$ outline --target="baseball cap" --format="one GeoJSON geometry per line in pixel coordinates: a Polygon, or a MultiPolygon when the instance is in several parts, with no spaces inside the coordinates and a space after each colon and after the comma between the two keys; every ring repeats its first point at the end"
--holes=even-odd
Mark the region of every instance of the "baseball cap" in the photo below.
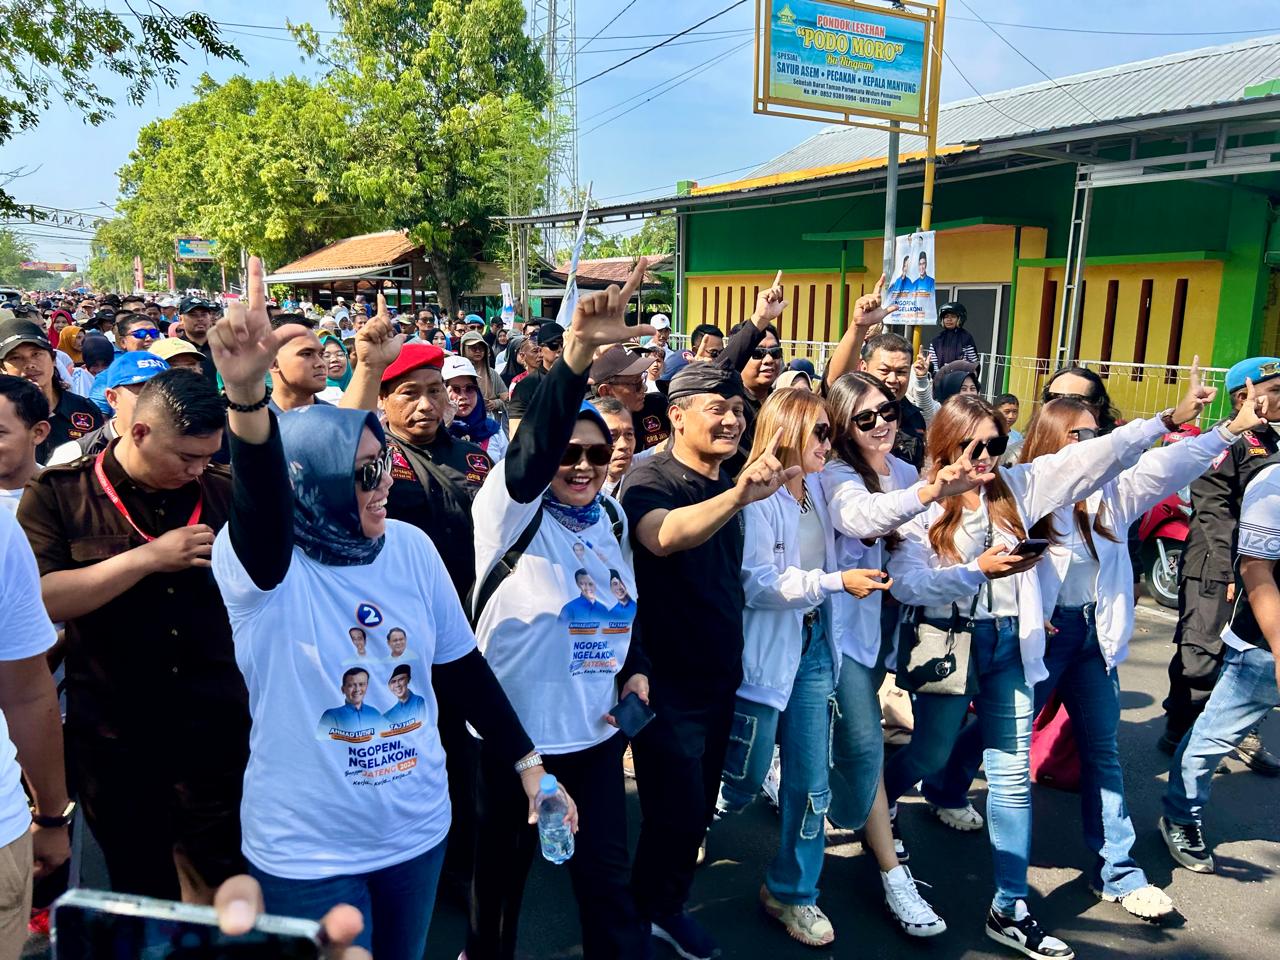
{"type": "Polygon", "coordinates": [[[537,342],[539,346],[552,346],[563,341],[565,330],[560,324],[553,320],[545,320],[537,327],[537,342]]]}
{"type": "Polygon", "coordinates": [[[216,312],[220,310],[219,306],[211,301],[198,297],[193,297],[189,296],[183,298],[179,304],[179,312],[184,315],[196,309],[204,309],[216,312]]]}
{"type": "Polygon", "coordinates": [[[1225,376],[1225,389],[1229,394],[1246,386],[1245,380],[1249,379],[1255,384],[1280,376],[1280,358],[1263,356],[1248,358],[1237,363],[1230,367],[1225,376]]]}
{"type": "Polygon", "coordinates": [[[463,335],[460,341],[460,347],[464,348],[472,344],[477,343],[487,345],[483,335],[476,331],[469,331],[463,335]]]}
{"type": "Polygon", "coordinates": [[[53,348],[42,327],[29,320],[11,317],[0,321],[0,359],[22,344],[31,344],[53,352],[53,348]]]}
{"type": "Polygon", "coordinates": [[[670,320],[667,315],[659,313],[654,315],[649,321],[649,325],[656,330],[668,329],[672,326],[670,320]]]}
{"type": "Polygon", "coordinates": [[[403,346],[398,357],[384,372],[381,379],[381,384],[387,384],[414,370],[425,367],[441,369],[445,359],[443,350],[435,345],[414,342],[403,346]]]}
{"type": "Polygon", "coordinates": [[[164,297],[158,301],[158,305],[162,308],[177,307],[180,301],[176,298],[171,296],[169,297],[164,297]]]}
{"type": "Polygon", "coordinates": [[[590,379],[597,385],[619,376],[632,376],[645,372],[652,360],[647,354],[633,354],[620,344],[609,348],[595,359],[590,368],[590,379]]]}
{"type": "Polygon", "coordinates": [[[444,359],[442,371],[443,379],[447,381],[457,377],[463,376],[478,377],[476,369],[470,360],[462,356],[452,355],[444,359]]]}
{"type": "Polygon", "coordinates": [[[185,354],[203,357],[200,351],[188,341],[175,337],[167,337],[153,343],[148,352],[167,362],[177,355],[185,354]]]}
{"type": "Polygon", "coordinates": [[[105,371],[105,384],[108,389],[143,383],[160,373],[169,369],[169,364],[163,359],[147,351],[136,351],[119,354],[105,371]]]}

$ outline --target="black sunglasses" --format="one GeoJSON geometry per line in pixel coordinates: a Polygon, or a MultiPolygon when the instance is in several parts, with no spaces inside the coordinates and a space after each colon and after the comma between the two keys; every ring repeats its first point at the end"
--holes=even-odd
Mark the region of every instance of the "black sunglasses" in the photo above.
{"type": "Polygon", "coordinates": [[[1075,428],[1067,431],[1068,435],[1078,441],[1084,441],[1096,438],[1100,435],[1100,431],[1095,428],[1075,428]]]}
{"type": "Polygon", "coordinates": [[[1091,394],[1087,395],[1069,393],[1049,392],[1046,396],[1046,402],[1063,399],[1072,399],[1086,404],[1092,406],[1099,406],[1099,400],[1091,394]]]}
{"type": "Polygon", "coordinates": [[[784,350],[779,346],[768,348],[758,347],[752,350],[751,359],[758,361],[763,360],[766,356],[771,357],[776,360],[781,360],[784,355],[784,350]]]}
{"type": "MultiPolygon", "coordinates": [[[[994,458],[1003,455],[1008,447],[1009,437],[1005,436],[998,436],[986,441],[979,441],[974,448],[971,459],[979,459],[986,453],[994,458]]],[[[959,441],[958,448],[963,452],[973,441],[973,437],[959,441]]]]}
{"type": "Polygon", "coordinates": [[[888,401],[873,409],[860,412],[852,417],[853,424],[862,432],[869,432],[875,428],[877,419],[881,419],[887,423],[894,423],[898,421],[900,412],[898,403],[894,401],[888,401]]]}
{"type": "Polygon", "coordinates": [[[722,348],[707,348],[706,355],[711,359],[715,359],[719,357],[722,351],[722,348]]]}
{"type": "Polygon", "coordinates": [[[586,444],[570,443],[562,455],[559,464],[566,467],[576,465],[584,455],[590,465],[597,466],[606,466],[611,460],[613,451],[612,444],[586,444]]]}
{"type": "Polygon", "coordinates": [[[815,439],[820,443],[824,443],[831,439],[832,435],[832,427],[830,423],[825,423],[821,422],[815,424],[813,428],[813,434],[815,439]]]}
{"type": "Polygon", "coordinates": [[[380,482],[383,475],[390,472],[392,465],[392,455],[390,449],[384,449],[382,453],[375,459],[356,468],[354,474],[356,482],[364,492],[370,492],[376,489],[380,482]]]}

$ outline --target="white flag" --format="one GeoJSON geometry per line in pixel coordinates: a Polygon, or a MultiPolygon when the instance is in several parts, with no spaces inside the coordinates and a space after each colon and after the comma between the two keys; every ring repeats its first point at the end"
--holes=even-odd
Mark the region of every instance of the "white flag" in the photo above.
{"type": "Polygon", "coordinates": [[[579,261],[586,237],[587,219],[590,206],[591,185],[589,184],[587,190],[583,213],[579,223],[578,230],[571,257],[564,296],[556,320],[559,325],[567,329],[571,321],[578,297],[576,277],[579,261]]]}

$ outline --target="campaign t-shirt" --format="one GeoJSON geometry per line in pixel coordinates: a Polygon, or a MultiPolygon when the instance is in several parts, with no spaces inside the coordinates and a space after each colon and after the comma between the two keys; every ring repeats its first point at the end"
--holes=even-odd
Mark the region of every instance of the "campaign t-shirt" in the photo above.
{"type": "MultiPolygon", "coordinates": [[[[4,611],[4,630],[0,632],[0,661],[16,661],[43,654],[54,645],[56,634],[41,600],[40,580],[34,555],[23,531],[12,512],[0,509],[0,610],[4,611]]],[[[26,833],[31,823],[27,800],[21,781],[21,771],[17,761],[17,750],[10,738],[6,717],[0,710],[0,846],[6,846],[26,833]]]]}
{"type": "MultiPolygon", "coordinates": [[[[1280,472],[1273,463],[1253,475],[1245,489],[1241,504],[1236,554],[1241,558],[1254,558],[1274,561],[1280,565],[1280,472]]],[[[1231,617],[1220,635],[1227,646],[1243,651],[1258,648],[1269,651],[1270,647],[1253,612],[1247,591],[1239,588],[1231,617]]]]}
{"type": "Polygon", "coordinates": [[[230,544],[229,525],[218,534],[213,550],[213,571],[231,619],[236,658],[248,688],[252,727],[241,811],[244,855],[257,867],[280,878],[309,879],[373,871],[409,860],[442,842],[449,830],[450,812],[443,752],[436,729],[437,705],[431,690],[431,665],[456,661],[476,645],[445,567],[427,535],[409,524],[388,519],[385,545],[372,564],[328,567],[295,548],[286,578],[270,592],[257,588],[230,544]]]}
{"type": "MultiPolygon", "coordinates": [[[[637,541],[634,545],[636,577],[640,593],[674,598],[674,602],[644,604],[638,615],[644,649],[660,682],[687,692],[737,690],[742,676],[744,592],[741,581],[744,527],[741,512],[727,522],[702,545],[664,557],[655,556],[637,541]]],[[[709,479],[680,463],[669,450],[652,456],[627,474],[622,503],[632,530],[652,510],[672,510],[706,501],[733,487],[733,481],[723,467],[717,479],[709,479]]]]}
{"type": "MultiPolygon", "coordinates": [[[[474,502],[477,583],[482,584],[493,566],[521,536],[540,509],[544,509],[538,530],[512,572],[496,589],[483,609],[475,631],[481,650],[538,751],[550,754],[578,751],[603,742],[618,731],[602,719],[618,701],[615,677],[627,658],[636,611],[637,590],[624,518],[620,542],[614,535],[608,510],[601,509],[598,522],[577,533],[569,529],[542,507],[541,496],[529,504],[516,503],[506,488],[506,460],[497,464],[474,502]]],[[[613,505],[621,519],[621,507],[613,505]]]]}

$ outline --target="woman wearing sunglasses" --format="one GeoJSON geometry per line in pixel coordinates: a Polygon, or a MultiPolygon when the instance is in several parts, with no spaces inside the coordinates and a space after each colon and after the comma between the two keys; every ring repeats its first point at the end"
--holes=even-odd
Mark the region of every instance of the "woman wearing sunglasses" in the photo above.
{"type": "MultiPolygon", "coordinates": [[[[595,349],[653,331],[625,324],[625,307],[644,275],[643,257],[621,292],[615,287],[579,299],[561,355],[542,380],[502,461],[493,468],[475,500],[476,585],[471,603],[478,643],[549,770],[589,811],[566,865],[579,906],[585,959],[645,957],[650,937],[631,895],[623,756],[627,744],[610,715],[615,703],[631,694],[648,703],[647,667],[632,633],[637,591],[625,513],[614,499],[601,494],[613,453],[610,431],[598,411],[582,402],[595,349]]],[[[509,960],[515,954],[523,889],[539,840],[524,824],[525,804],[519,780],[501,751],[486,739],[481,749],[476,852],[466,956],[469,960],[509,960]]]]}
{"type": "MultiPolygon", "coordinates": [[[[1042,553],[1015,549],[1038,520],[1091,495],[1139,457],[1161,435],[1196,417],[1212,395],[1196,382],[1177,408],[1149,420],[1136,420],[1110,433],[1005,469],[997,465],[1009,442],[1003,418],[985,401],[973,396],[955,396],[942,406],[929,428],[928,455],[934,465],[962,464],[992,477],[983,486],[934,504],[902,527],[903,541],[888,562],[898,601],[921,607],[932,620],[949,621],[957,608],[972,625],[970,670],[977,671],[976,703],[989,788],[987,814],[997,889],[984,927],[989,938],[1035,958],[1066,960],[1075,954],[1067,944],[1045,932],[1028,911],[1027,871],[1031,830],[1029,746],[1033,718],[1031,689],[1046,677],[1044,613],[1036,564],[1042,553]]],[[[886,763],[885,784],[890,804],[915,783],[945,767],[970,700],[968,696],[918,693],[914,698],[915,729],[911,743],[886,763]]]]}
{"type": "Polygon", "coordinates": [[[808,390],[780,390],[762,405],[747,465],[770,455],[784,468],[800,467],[802,471],[765,499],[748,505],[743,512],[745,528],[742,582],[745,594],[743,672],[717,806],[717,815],[740,812],[755,798],[770,766],[776,741],[781,747],[781,835],[778,853],[769,866],[759,895],[763,906],[796,940],[813,947],[833,942],[834,928],[816,902],[825,849],[824,818],[829,805],[831,699],[840,665],[840,652],[831,629],[831,598],[840,593],[861,599],[887,588],[880,570],[842,569],[837,565],[831,525],[819,480],[831,448],[831,423],[824,400],[808,390]]]}
{"type": "MultiPolygon", "coordinates": [[[[1150,882],[1131,854],[1135,833],[1125,804],[1123,776],[1118,755],[1117,732],[1120,714],[1117,666],[1125,659],[1133,625],[1134,598],[1125,530],[1153,505],[1202,474],[1237,437],[1263,422],[1251,384],[1247,398],[1231,423],[1195,437],[1147,451],[1136,464],[1081,501],[1061,507],[1031,526],[1031,536],[1050,540],[1047,559],[1037,567],[1044,609],[1052,612],[1044,659],[1047,677],[1036,685],[1034,710],[1037,714],[1056,690],[1071,719],[1081,763],[1081,812],[1085,843],[1095,856],[1089,877],[1092,890],[1103,899],[1121,904],[1130,914],[1152,920],[1174,911],[1170,898],[1150,882]]],[[[1099,429],[1095,408],[1071,396],[1048,401],[1031,422],[1023,454],[1027,463],[1097,437],[1099,429]]]]}
{"type": "MultiPolygon", "coordinates": [[[[833,735],[832,821],[847,829],[866,828],[866,840],[880,868],[886,904],[906,934],[923,938],[945,932],[945,924],[921,896],[906,865],[906,849],[897,845],[882,784],[883,738],[878,692],[886,671],[885,658],[894,648],[898,606],[891,596],[875,593],[856,604],[844,597],[833,597],[834,634],[841,656],[837,693],[839,715],[833,735]]],[[[821,475],[822,491],[833,523],[838,564],[884,570],[886,540],[890,547],[897,541],[893,531],[938,500],[970,489],[981,480],[957,466],[947,466],[930,480],[921,480],[912,465],[892,455],[900,409],[890,389],[867,372],[842,375],[831,387],[829,402],[833,415],[833,458],[821,475]]]]}
{"type": "Polygon", "coordinates": [[[531,819],[541,767],[524,730],[476,645],[448,573],[430,540],[415,527],[385,517],[391,469],[382,430],[374,414],[316,404],[277,418],[268,409],[264,377],[280,345],[306,332],[295,324],[272,331],[264,304],[261,261],[250,259],[248,306],[234,302],[210,334],[213,357],[226,389],[234,479],[232,516],[213,547],[212,569],[230,616],[236,658],[248,688],[252,727],[242,811],[243,851],[262,890],[267,913],[318,919],[340,901],[356,906],[364,917],[357,943],[381,958],[420,960],[424,951],[451,816],[443,752],[437,731],[437,696],[455,699],[455,707],[485,738],[486,746],[520,774],[531,819]]]}

